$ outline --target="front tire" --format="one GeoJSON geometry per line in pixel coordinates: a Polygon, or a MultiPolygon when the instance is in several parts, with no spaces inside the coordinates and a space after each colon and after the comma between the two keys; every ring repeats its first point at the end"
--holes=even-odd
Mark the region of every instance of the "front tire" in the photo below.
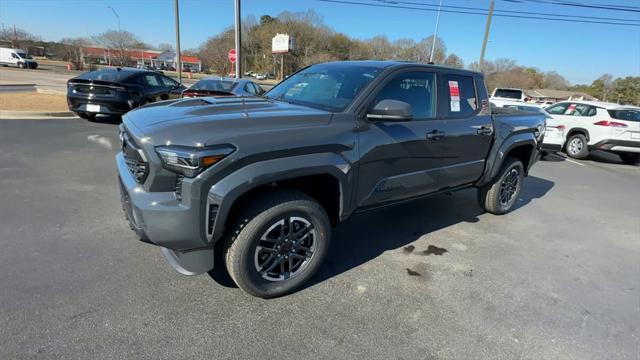
{"type": "Polygon", "coordinates": [[[225,260],[227,269],[231,277],[238,286],[251,295],[263,298],[272,298],[287,294],[299,288],[315,274],[323,261],[328,250],[331,234],[331,228],[329,218],[320,204],[303,193],[293,190],[278,190],[263,195],[251,202],[245,212],[240,215],[237,224],[230,235],[225,251],[225,260]]]}
{"type": "Polygon", "coordinates": [[[579,133],[571,135],[567,141],[566,147],[565,151],[568,156],[575,159],[584,159],[588,157],[589,153],[588,146],[588,142],[585,135],[579,133]]]}
{"type": "Polygon", "coordinates": [[[524,181],[524,168],[521,161],[515,158],[508,157],[505,161],[498,175],[493,182],[482,187],[478,191],[478,199],[481,207],[488,212],[497,215],[501,215],[511,211],[516,203],[524,181]]]}
{"type": "Polygon", "coordinates": [[[635,165],[639,163],[640,163],[640,154],[634,153],[620,153],[619,155],[622,161],[626,164],[631,165],[635,165]]]}

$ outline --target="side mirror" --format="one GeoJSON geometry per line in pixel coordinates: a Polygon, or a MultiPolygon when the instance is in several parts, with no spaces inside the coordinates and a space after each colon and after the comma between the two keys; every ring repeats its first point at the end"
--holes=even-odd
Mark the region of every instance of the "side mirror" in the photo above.
{"type": "Polygon", "coordinates": [[[367,119],[374,121],[408,121],[413,119],[412,106],[405,102],[396,100],[387,99],[379,102],[367,114],[367,119]]]}

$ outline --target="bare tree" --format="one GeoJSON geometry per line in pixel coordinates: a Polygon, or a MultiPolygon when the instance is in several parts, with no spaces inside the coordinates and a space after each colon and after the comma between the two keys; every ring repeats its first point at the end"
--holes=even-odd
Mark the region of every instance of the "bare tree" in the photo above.
{"type": "Polygon", "coordinates": [[[60,48],[61,53],[60,55],[66,60],[72,63],[76,70],[83,70],[84,66],[83,52],[83,48],[87,46],[90,42],[84,38],[66,38],[60,41],[64,46],[60,48]]]}
{"type": "Polygon", "coordinates": [[[449,54],[445,60],[444,61],[444,65],[456,68],[464,68],[464,64],[462,59],[458,56],[454,54],[449,54]]]}
{"type": "Polygon", "coordinates": [[[141,43],[139,39],[132,33],[127,31],[122,30],[122,31],[111,30],[94,37],[95,42],[109,49],[116,59],[116,63],[121,66],[128,66],[131,62],[131,50],[141,43]]]}
{"type": "Polygon", "coordinates": [[[174,51],[174,48],[172,44],[166,43],[160,43],[158,46],[158,48],[159,50],[164,52],[165,51],[174,51]]]}

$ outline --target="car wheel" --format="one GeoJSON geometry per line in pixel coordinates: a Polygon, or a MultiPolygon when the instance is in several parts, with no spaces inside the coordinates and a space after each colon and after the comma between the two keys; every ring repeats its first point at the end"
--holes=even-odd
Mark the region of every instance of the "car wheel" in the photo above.
{"type": "Polygon", "coordinates": [[[572,134],[567,141],[565,148],[566,153],[569,157],[577,159],[585,159],[589,154],[588,146],[586,137],[582,134],[572,134]]]}
{"type": "Polygon", "coordinates": [[[229,237],[225,250],[225,260],[227,269],[231,277],[238,286],[251,295],[264,298],[271,298],[287,294],[299,288],[314,275],[320,266],[328,250],[331,234],[329,218],[320,204],[303,193],[292,190],[283,190],[263,195],[250,204],[248,209],[238,217],[238,221],[229,237]]]}
{"type": "Polygon", "coordinates": [[[625,164],[634,165],[640,163],[640,154],[634,153],[620,153],[619,155],[621,159],[625,164]]]}
{"type": "Polygon", "coordinates": [[[26,64],[24,63],[18,63],[18,67],[22,69],[25,69],[26,68],[26,64]]]}
{"type": "Polygon", "coordinates": [[[493,182],[482,187],[478,191],[478,199],[480,204],[483,209],[492,214],[501,215],[510,211],[516,203],[524,181],[524,168],[521,161],[515,158],[508,157],[505,161],[498,175],[493,182]]]}

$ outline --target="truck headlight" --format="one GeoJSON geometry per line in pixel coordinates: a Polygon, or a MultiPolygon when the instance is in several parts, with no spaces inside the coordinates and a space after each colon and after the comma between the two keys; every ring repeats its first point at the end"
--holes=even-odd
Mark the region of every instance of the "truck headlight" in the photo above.
{"type": "Polygon", "coordinates": [[[171,145],[165,146],[158,146],[155,149],[160,158],[165,169],[181,174],[187,177],[192,178],[230,154],[235,151],[235,147],[227,144],[222,145],[203,147],[195,147],[171,145]]]}

